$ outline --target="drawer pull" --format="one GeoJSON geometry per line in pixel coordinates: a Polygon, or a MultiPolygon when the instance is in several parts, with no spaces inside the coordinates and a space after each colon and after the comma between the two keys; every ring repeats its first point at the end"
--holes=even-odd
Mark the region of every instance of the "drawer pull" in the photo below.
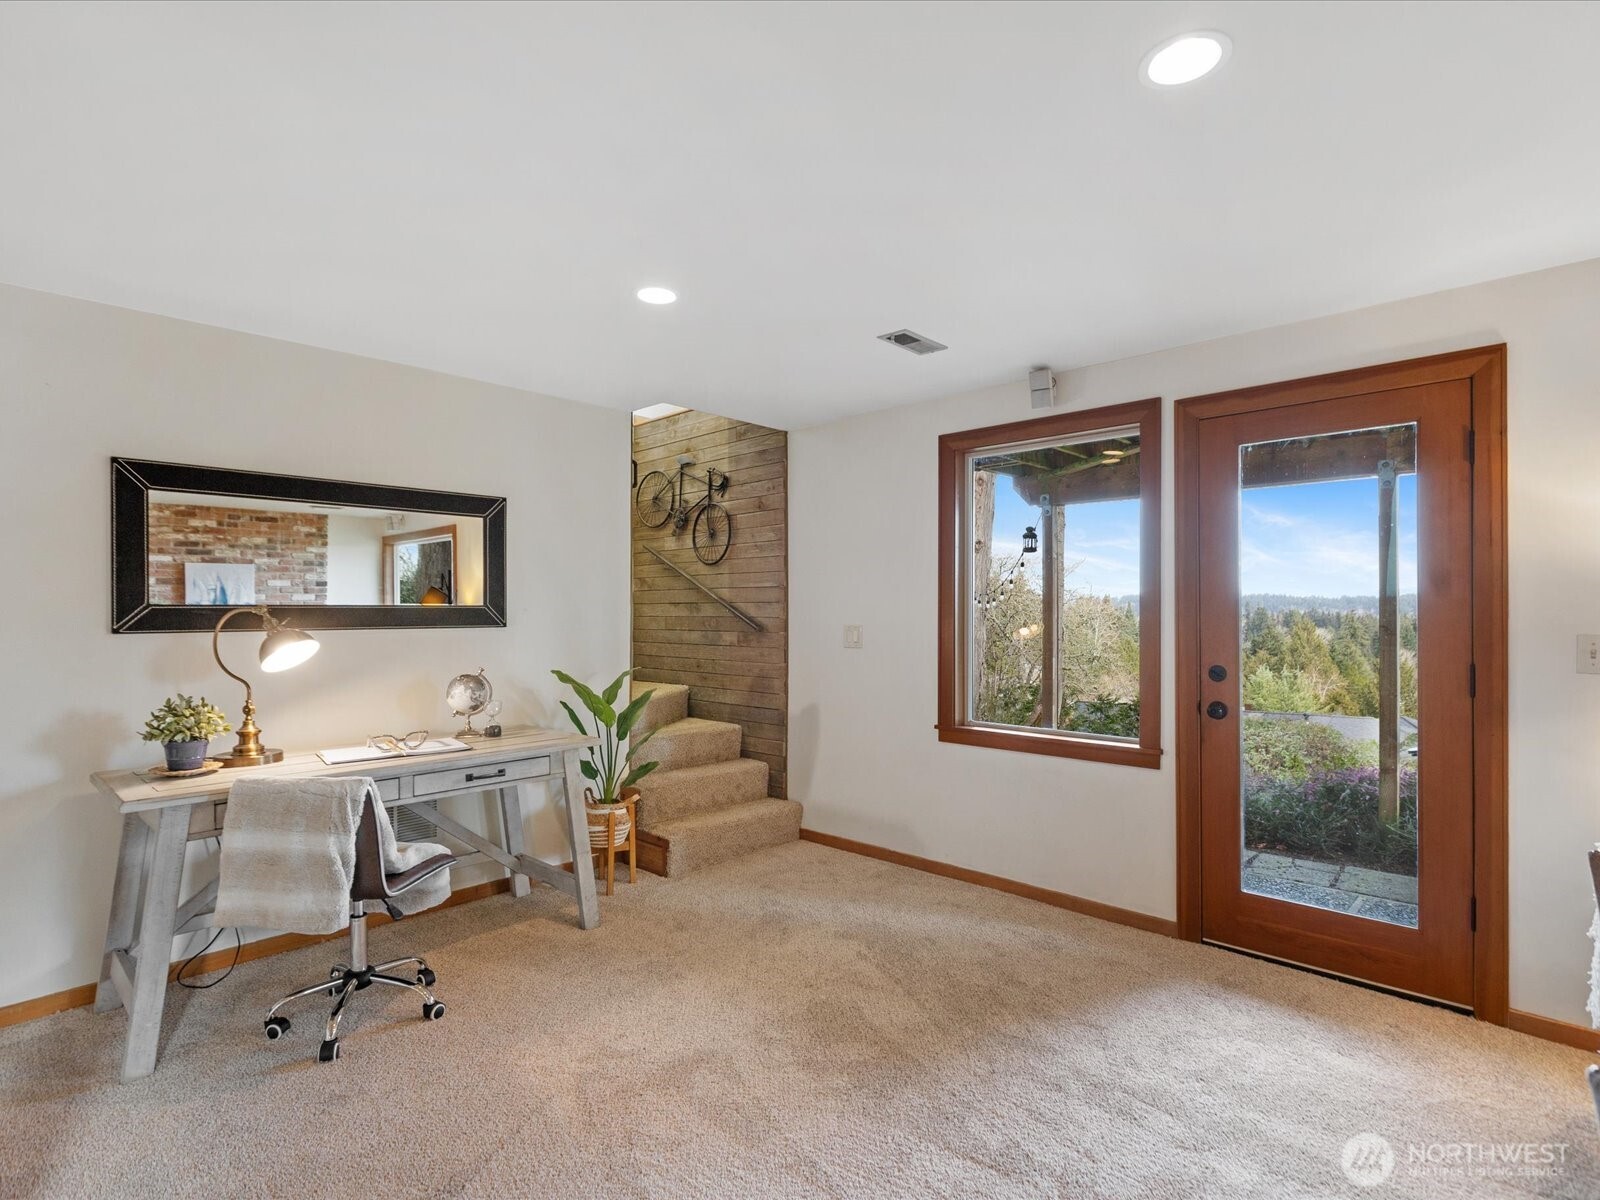
{"type": "Polygon", "coordinates": [[[506,769],[503,767],[493,772],[487,773],[468,773],[465,777],[466,782],[474,782],[502,778],[506,775],[506,769]]]}

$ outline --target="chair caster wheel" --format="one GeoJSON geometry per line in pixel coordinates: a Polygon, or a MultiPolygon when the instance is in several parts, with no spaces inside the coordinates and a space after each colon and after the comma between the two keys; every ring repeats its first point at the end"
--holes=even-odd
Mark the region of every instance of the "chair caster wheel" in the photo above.
{"type": "Polygon", "coordinates": [[[433,1021],[440,1020],[445,1015],[446,1007],[443,1002],[435,1001],[423,1004],[423,1015],[426,1020],[433,1021]]]}
{"type": "Polygon", "coordinates": [[[339,1042],[337,1038],[323,1041],[319,1047],[318,1058],[320,1062],[333,1062],[339,1057],[340,1051],[339,1042]]]}
{"type": "Polygon", "coordinates": [[[418,983],[425,987],[431,988],[436,982],[436,974],[429,968],[425,966],[419,968],[417,979],[418,983]]]}
{"type": "Polygon", "coordinates": [[[268,1040],[278,1040],[287,1035],[291,1027],[290,1019],[280,1016],[268,1019],[264,1023],[265,1033],[268,1040]]]}

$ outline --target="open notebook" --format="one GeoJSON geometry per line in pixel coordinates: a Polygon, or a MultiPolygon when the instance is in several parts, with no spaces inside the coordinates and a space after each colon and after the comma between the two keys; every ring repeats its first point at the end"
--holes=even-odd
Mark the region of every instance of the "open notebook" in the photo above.
{"type": "Polygon", "coordinates": [[[319,751],[318,756],[327,765],[331,766],[468,750],[468,744],[455,738],[428,739],[413,750],[394,751],[366,746],[338,748],[319,751]]]}

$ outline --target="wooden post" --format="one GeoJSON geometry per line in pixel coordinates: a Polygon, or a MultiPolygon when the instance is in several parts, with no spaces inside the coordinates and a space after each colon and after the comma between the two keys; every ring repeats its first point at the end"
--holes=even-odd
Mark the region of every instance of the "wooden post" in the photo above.
{"type": "Polygon", "coordinates": [[[1394,824],[1399,818],[1398,764],[1399,667],[1398,656],[1398,530],[1396,496],[1396,468],[1392,459],[1378,463],[1379,503],[1378,691],[1379,696],[1379,818],[1386,824],[1394,824]]]}
{"type": "Polygon", "coordinates": [[[1056,728],[1059,722],[1061,699],[1061,586],[1063,581],[1064,511],[1047,496],[1040,496],[1041,516],[1046,526],[1041,537],[1042,642],[1040,694],[1038,728],[1056,728]]]}
{"type": "Polygon", "coordinates": [[[972,623],[970,646],[972,658],[968,671],[967,716],[976,716],[978,701],[989,681],[985,673],[989,613],[976,602],[989,587],[992,562],[994,528],[996,476],[993,472],[978,470],[972,474],[972,540],[973,562],[969,605],[972,623]]]}

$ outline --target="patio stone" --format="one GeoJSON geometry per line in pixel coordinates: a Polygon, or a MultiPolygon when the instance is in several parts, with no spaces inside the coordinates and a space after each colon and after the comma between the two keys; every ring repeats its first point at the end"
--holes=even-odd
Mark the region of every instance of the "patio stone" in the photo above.
{"type": "Polygon", "coordinates": [[[1418,897],[1417,881],[1415,877],[1357,867],[1346,867],[1338,878],[1336,886],[1343,890],[1392,901],[1397,901],[1414,906],[1418,897]]]}
{"type": "Polygon", "coordinates": [[[1364,898],[1325,886],[1289,880],[1271,872],[1259,873],[1253,870],[1244,873],[1242,881],[1243,890],[1254,894],[1328,910],[1344,912],[1350,911],[1364,898]]]}
{"type": "Polygon", "coordinates": [[[1333,886],[1341,868],[1333,865],[1291,858],[1283,855],[1262,852],[1257,854],[1249,869],[1253,872],[1287,882],[1327,886],[1333,886]]]}

